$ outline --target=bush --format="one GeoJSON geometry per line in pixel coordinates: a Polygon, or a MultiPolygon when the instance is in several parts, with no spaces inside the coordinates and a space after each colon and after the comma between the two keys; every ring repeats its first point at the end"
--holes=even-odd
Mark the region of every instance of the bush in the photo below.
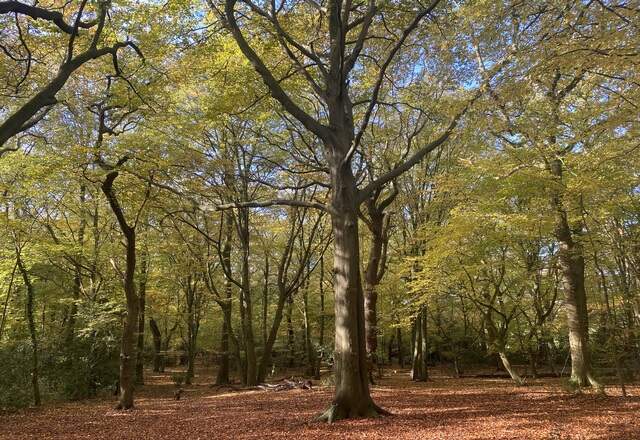
{"type": "Polygon", "coordinates": [[[18,342],[11,345],[0,348],[0,409],[18,408],[27,406],[33,403],[33,398],[31,382],[31,365],[32,361],[31,348],[30,344],[26,342],[18,342]]]}
{"type": "Polygon", "coordinates": [[[112,388],[118,377],[118,350],[113,346],[98,338],[78,337],[72,343],[61,347],[47,347],[42,358],[42,364],[43,378],[48,385],[52,387],[58,397],[66,399],[76,400],[96,396],[100,391],[112,388]]]}

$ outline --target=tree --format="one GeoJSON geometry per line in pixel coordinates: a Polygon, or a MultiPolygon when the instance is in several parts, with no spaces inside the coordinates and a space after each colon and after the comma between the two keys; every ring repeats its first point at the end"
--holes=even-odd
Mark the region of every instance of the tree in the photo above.
{"type": "MultiPolygon", "coordinates": [[[[363,49],[376,30],[377,17],[386,12],[384,6],[372,0],[365,5],[328,1],[325,7],[312,1],[280,8],[273,3],[270,10],[263,9],[249,1],[226,0],[220,9],[212,0],[209,5],[219,14],[243,54],[251,63],[266,85],[270,93],[286,112],[322,142],[332,190],[330,204],[321,207],[331,215],[334,238],[334,288],[336,324],[335,359],[336,390],[333,404],[320,418],[330,422],[344,418],[371,416],[387,413],[372,402],[369,391],[366,356],[366,341],[364,319],[364,305],[359,263],[358,207],[378,188],[388,183],[421,161],[426,154],[444,143],[451,135],[471,104],[480,95],[479,90],[462,107],[434,140],[427,142],[389,171],[360,189],[352,163],[379,99],[389,66],[397,60],[399,52],[421,23],[440,4],[437,0],[426,6],[418,6],[418,12],[409,16],[399,36],[389,34],[390,45],[376,53],[379,69],[374,75],[374,85],[357,94],[355,67],[373,55],[363,49]],[[236,6],[244,5],[243,15],[256,26],[265,26],[275,35],[283,54],[290,62],[294,71],[299,71],[322,104],[325,118],[313,116],[295,101],[276,77],[277,73],[265,63],[239,25],[236,6]],[[292,30],[285,29],[280,16],[293,17],[297,12],[317,14],[315,40],[322,43],[305,45],[296,40],[292,30]],[[356,114],[354,96],[365,105],[364,114],[356,114]],[[356,116],[360,116],[360,124],[356,126],[356,116]]],[[[500,70],[507,61],[497,62],[492,74],[500,70]]]]}
{"type": "MultiPolygon", "coordinates": [[[[62,89],[73,73],[89,62],[107,55],[112,57],[116,75],[121,74],[118,64],[118,51],[128,47],[133,48],[142,58],[142,53],[133,41],[118,42],[109,46],[99,46],[103,39],[108,11],[108,2],[97,2],[96,20],[86,21],[83,17],[87,0],[82,0],[72,25],[67,23],[62,13],[35,6],[28,5],[17,1],[6,1],[0,2],[0,14],[8,14],[25,15],[35,19],[40,19],[54,23],[61,31],[69,35],[66,52],[55,76],[24,103],[18,102],[15,111],[0,124],[0,156],[10,151],[15,151],[20,148],[20,144],[5,147],[6,143],[16,135],[33,127],[46,116],[51,107],[57,103],[56,95],[62,89]],[[74,54],[77,42],[83,40],[80,29],[87,29],[96,27],[87,47],[80,53],[74,54]]],[[[19,21],[16,17],[19,38],[27,53],[25,75],[16,89],[24,82],[29,74],[32,61],[32,56],[20,29],[19,21]]]]}
{"type": "MultiPolygon", "coordinates": [[[[123,319],[121,349],[120,355],[119,398],[117,409],[127,410],[133,408],[137,358],[136,345],[141,301],[137,291],[135,282],[136,272],[136,230],[139,224],[141,214],[150,195],[151,185],[147,184],[143,199],[132,221],[128,220],[113,184],[120,174],[123,167],[131,158],[127,155],[120,157],[115,164],[107,163],[103,157],[103,151],[104,136],[110,134],[116,136],[126,130],[127,122],[126,118],[133,112],[127,110],[123,114],[117,115],[118,106],[108,106],[104,100],[96,105],[96,113],[98,121],[98,129],[95,148],[96,162],[99,167],[106,172],[100,187],[116,220],[124,239],[125,249],[125,267],[123,271],[113,262],[114,269],[119,273],[122,279],[126,302],[126,314],[123,319]]],[[[110,89],[111,81],[106,88],[110,89]]]]}

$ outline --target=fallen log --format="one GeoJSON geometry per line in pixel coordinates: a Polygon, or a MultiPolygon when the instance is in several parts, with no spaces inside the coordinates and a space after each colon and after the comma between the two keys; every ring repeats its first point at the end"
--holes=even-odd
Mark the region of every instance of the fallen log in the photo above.
{"type": "Polygon", "coordinates": [[[260,384],[255,387],[264,391],[284,391],[294,389],[298,389],[313,390],[313,385],[311,380],[297,379],[284,379],[277,383],[264,383],[260,384]]]}

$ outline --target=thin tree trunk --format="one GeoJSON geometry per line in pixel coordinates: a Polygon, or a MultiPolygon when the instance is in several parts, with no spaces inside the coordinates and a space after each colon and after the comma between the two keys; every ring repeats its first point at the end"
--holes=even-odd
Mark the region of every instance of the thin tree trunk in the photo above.
{"type": "Polygon", "coordinates": [[[382,227],[383,221],[383,217],[370,214],[371,243],[369,257],[364,279],[364,307],[367,357],[371,366],[369,369],[369,380],[373,384],[372,370],[377,361],[376,353],[377,349],[377,286],[379,281],[378,277],[383,245],[382,227]]]}
{"type": "Polygon", "coordinates": [[[311,332],[309,316],[308,297],[309,280],[307,279],[303,288],[303,301],[304,335],[305,348],[307,364],[307,375],[312,377],[316,376],[315,368],[317,355],[311,339],[311,332]]]}
{"type": "Polygon", "coordinates": [[[152,334],[153,340],[154,351],[153,366],[153,372],[158,372],[162,371],[161,364],[162,366],[162,357],[161,353],[162,347],[161,333],[159,328],[156,322],[152,317],[149,321],[149,326],[152,334]]]}
{"type": "Polygon", "coordinates": [[[117,409],[131,409],[134,405],[135,371],[136,355],[136,335],[138,324],[139,299],[136,293],[135,279],[136,263],[136,236],[135,227],[129,226],[113,189],[113,182],[118,176],[118,171],[111,171],[107,175],[101,187],[117,220],[125,239],[126,249],[126,260],[123,280],[127,311],[123,321],[123,328],[120,358],[120,376],[119,380],[120,390],[120,395],[117,409]]]}
{"type": "Polygon", "coordinates": [[[263,382],[266,378],[267,370],[271,364],[273,347],[277,337],[279,327],[282,320],[286,299],[287,301],[287,294],[284,286],[279,283],[279,291],[278,302],[274,313],[273,322],[267,338],[266,343],[263,347],[263,352],[258,369],[258,382],[263,382]]]}
{"type": "MultiPolygon", "coordinates": [[[[216,380],[216,385],[230,384],[230,337],[231,315],[231,306],[230,302],[222,307],[223,316],[220,341],[220,360],[216,380]]],[[[231,287],[229,283],[229,292],[231,287]]]]}
{"type": "Polygon", "coordinates": [[[427,315],[427,309],[424,305],[422,312],[422,325],[421,329],[422,335],[422,345],[421,349],[422,351],[424,375],[424,379],[427,380],[429,379],[428,366],[428,345],[427,332],[428,328],[427,315]]]}
{"type": "Polygon", "coordinates": [[[0,322],[0,342],[2,341],[2,337],[4,333],[4,328],[6,320],[7,312],[15,278],[15,274],[17,267],[17,261],[12,270],[5,300],[3,308],[2,319],[0,322]]]}
{"type": "Polygon", "coordinates": [[[140,277],[138,285],[139,307],[137,346],[136,371],[136,384],[144,385],[144,341],[145,319],[146,297],[146,290],[148,267],[149,264],[146,250],[142,255],[142,259],[140,267],[141,270],[139,275],[140,277]]]}
{"type": "Polygon", "coordinates": [[[84,214],[84,207],[86,199],[86,189],[85,185],[81,185],[80,190],[80,222],[78,230],[78,242],[79,252],[75,255],[74,268],[73,288],[72,291],[72,302],[67,321],[65,331],[65,341],[68,347],[72,343],[75,335],[75,330],[76,318],[78,311],[78,302],[80,297],[82,286],[82,270],[80,262],[82,258],[84,243],[86,224],[86,218],[84,214]]]}
{"type": "Polygon", "coordinates": [[[261,324],[262,338],[262,343],[263,347],[266,346],[267,336],[268,338],[267,331],[268,307],[269,293],[269,255],[267,251],[265,254],[265,261],[264,280],[262,300],[262,320],[261,324]]]}
{"type": "Polygon", "coordinates": [[[423,308],[417,315],[414,320],[413,324],[415,336],[415,340],[413,346],[413,353],[411,377],[413,381],[425,381],[428,379],[426,365],[426,342],[425,325],[426,315],[423,308]]]}
{"type": "Polygon", "coordinates": [[[524,385],[525,382],[512,367],[506,354],[502,349],[498,354],[503,366],[510,376],[513,381],[518,385],[524,385]]]}
{"type": "Polygon", "coordinates": [[[39,385],[39,367],[38,346],[38,342],[34,317],[34,307],[35,291],[30,279],[29,275],[24,265],[20,254],[20,250],[16,248],[17,266],[22,276],[25,286],[27,295],[26,310],[26,315],[32,347],[32,362],[31,377],[34,405],[39,407],[41,404],[41,399],[39,385]]]}
{"type": "Polygon", "coordinates": [[[396,337],[398,353],[398,358],[399,364],[401,368],[404,368],[405,364],[404,359],[403,347],[402,338],[402,331],[399,325],[396,329],[396,337]]]}
{"type": "Polygon", "coordinates": [[[194,293],[191,287],[191,277],[188,277],[186,286],[187,320],[187,368],[185,380],[185,384],[191,385],[194,377],[194,372],[195,368],[194,363],[195,343],[194,339],[194,293]]]}
{"type": "Polygon", "coordinates": [[[247,208],[243,208],[239,210],[238,230],[242,245],[242,283],[240,307],[243,332],[243,340],[245,348],[245,366],[243,373],[246,385],[251,386],[257,385],[257,361],[253,328],[253,313],[250,282],[250,265],[249,232],[249,212],[247,208]]]}
{"type": "Polygon", "coordinates": [[[286,315],[287,325],[287,339],[288,359],[287,364],[289,368],[294,367],[295,361],[295,334],[293,326],[293,322],[292,318],[293,312],[293,293],[289,293],[287,297],[286,315]]]}
{"type": "Polygon", "coordinates": [[[189,275],[186,279],[185,283],[187,310],[187,369],[185,383],[191,385],[195,376],[195,363],[197,352],[197,339],[199,331],[200,321],[200,302],[198,288],[198,280],[196,276],[189,275]]]}
{"type": "Polygon", "coordinates": [[[377,303],[378,297],[377,288],[384,275],[386,268],[386,262],[389,216],[385,215],[384,211],[393,201],[398,193],[394,185],[393,193],[378,203],[382,188],[376,190],[366,203],[368,216],[365,221],[371,234],[369,257],[364,276],[364,307],[367,356],[370,364],[369,371],[369,380],[373,385],[373,376],[372,372],[378,362],[377,355],[378,336],[377,317],[377,303]]]}
{"type": "MultiPolygon", "coordinates": [[[[232,315],[232,281],[227,277],[225,277],[225,299],[219,303],[223,314],[223,318],[220,339],[220,361],[216,379],[216,385],[230,384],[230,341],[232,333],[231,323],[232,315]]],[[[225,241],[221,253],[222,263],[229,271],[231,268],[231,246],[233,235],[233,220],[231,216],[227,216],[225,220],[225,241]]]]}
{"type": "MultiPolygon", "coordinates": [[[[324,254],[320,258],[319,292],[320,300],[320,306],[319,340],[319,345],[322,355],[324,348],[325,322],[325,306],[324,283],[324,254]]],[[[319,380],[321,377],[321,368],[322,356],[321,355],[317,357],[316,363],[317,362],[314,379],[319,380]]]]}

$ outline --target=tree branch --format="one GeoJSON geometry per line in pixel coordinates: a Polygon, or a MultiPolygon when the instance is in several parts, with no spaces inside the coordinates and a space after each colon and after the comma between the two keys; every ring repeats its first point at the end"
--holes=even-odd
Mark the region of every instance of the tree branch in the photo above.
{"type": "Polygon", "coordinates": [[[225,204],[217,205],[215,210],[219,211],[237,208],[258,208],[276,206],[290,206],[312,208],[319,209],[326,212],[331,213],[332,209],[327,205],[317,202],[289,199],[270,199],[272,200],[261,201],[239,202],[234,202],[225,204]]]}
{"type": "Polygon", "coordinates": [[[17,1],[5,1],[0,3],[0,14],[15,13],[28,16],[34,19],[42,19],[54,23],[62,32],[73,35],[78,33],[78,28],[92,28],[96,23],[96,21],[84,22],[80,20],[80,13],[76,25],[71,25],[66,22],[61,12],[57,11],[51,11],[40,7],[28,5],[17,1]]]}
{"type": "Polygon", "coordinates": [[[425,145],[406,160],[391,170],[371,182],[359,191],[358,200],[361,203],[368,198],[371,193],[377,188],[393,180],[417,164],[430,152],[434,150],[447,141],[458,125],[462,118],[476,101],[483,93],[490,80],[508,64],[510,58],[508,56],[495,66],[482,84],[459,112],[454,117],[446,129],[434,140],[425,145]]]}
{"type": "MultiPolygon", "coordinates": [[[[309,130],[322,139],[327,140],[333,138],[330,130],[312,117],[295,103],[282,88],[278,82],[259,56],[248,43],[238,25],[235,15],[235,5],[238,0],[225,0],[225,9],[223,19],[226,25],[244,56],[250,61],[256,71],[261,77],[268,88],[272,96],[293,116],[305,126],[309,130]]],[[[208,1],[213,11],[217,11],[211,0],[208,1]]]]}
{"type": "MultiPolygon", "coordinates": [[[[401,36],[391,50],[381,67],[372,92],[372,96],[364,115],[362,123],[357,132],[352,145],[349,151],[343,160],[343,164],[348,163],[357,149],[369,123],[371,116],[378,100],[379,95],[386,73],[386,71],[398,52],[402,47],[409,36],[418,26],[422,19],[430,13],[438,4],[441,0],[433,0],[429,6],[418,13],[407,27],[403,31],[401,36]]],[[[355,64],[356,59],[348,61],[355,64]]]]}

